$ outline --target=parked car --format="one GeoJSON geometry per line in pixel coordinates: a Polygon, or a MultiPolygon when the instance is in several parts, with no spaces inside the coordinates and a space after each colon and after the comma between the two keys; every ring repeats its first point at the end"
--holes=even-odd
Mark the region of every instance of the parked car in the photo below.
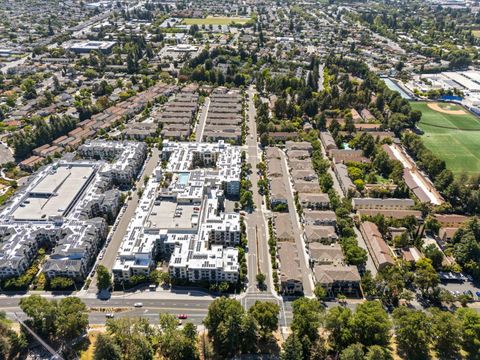
{"type": "Polygon", "coordinates": [[[189,317],[185,314],[180,314],[176,317],[178,317],[178,319],[186,319],[189,317]]]}

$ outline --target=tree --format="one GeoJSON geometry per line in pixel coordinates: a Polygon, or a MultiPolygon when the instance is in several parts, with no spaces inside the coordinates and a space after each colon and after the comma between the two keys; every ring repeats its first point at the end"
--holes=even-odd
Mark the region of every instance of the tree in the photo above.
{"type": "Polygon", "coordinates": [[[174,315],[168,314],[160,314],[160,322],[161,334],[159,338],[159,351],[163,358],[171,360],[193,360],[198,359],[199,356],[197,348],[197,334],[195,326],[191,323],[186,323],[183,329],[179,329],[177,326],[177,320],[174,315]]]}
{"type": "Polygon", "coordinates": [[[145,360],[152,360],[154,353],[151,341],[154,335],[154,331],[146,319],[142,318],[121,318],[117,319],[109,319],[106,324],[108,334],[110,334],[121,350],[122,358],[126,359],[145,360]]]}
{"type": "Polygon", "coordinates": [[[356,335],[356,341],[366,346],[377,345],[381,345],[386,346],[390,340],[390,334],[391,324],[387,314],[379,301],[367,301],[357,306],[356,311],[352,319],[352,333],[356,335]]]}
{"type": "Polygon", "coordinates": [[[439,269],[441,267],[443,260],[444,256],[442,252],[438,248],[435,244],[430,244],[426,246],[425,247],[423,252],[426,257],[431,260],[432,264],[435,269],[439,269]]]}
{"type": "Polygon", "coordinates": [[[248,311],[258,324],[260,334],[262,338],[266,338],[271,335],[271,333],[277,329],[278,325],[278,316],[280,309],[277,303],[256,301],[254,305],[248,311]]]}
{"type": "Polygon", "coordinates": [[[314,294],[317,299],[317,300],[322,301],[327,297],[327,293],[325,289],[322,285],[318,283],[315,285],[314,294]]]}
{"type": "Polygon", "coordinates": [[[38,295],[32,295],[28,297],[24,297],[20,300],[19,305],[23,312],[27,315],[29,319],[28,321],[33,329],[35,331],[41,336],[45,338],[49,338],[55,334],[56,330],[56,317],[57,315],[56,302],[43,298],[38,295]]]}
{"type": "Polygon", "coordinates": [[[265,274],[261,273],[258,273],[256,276],[257,283],[259,288],[264,288],[265,284],[266,277],[265,274]]]}
{"type": "Polygon", "coordinates": [[[437,219],[433,216],[430,216],[429,214],[425,220],[425,227],[426,229],[431,231],[435,234],[439,234],[438,233],[441,227],[441,225],[437,219]]]}
{"type": "Polygon", "coordinates": [[[392,358],[390,351],[386,348],[381,346],[375,345],[369,347],[367,353],[365,357],[365,360],[391,360],[392,358]]]}
{"type": "Polygon", "coordinates": [[[170,284],[171,278],[170,280],[170,275],[166,272],[164,272],[156,269],[152,271],[151,270],[149,277],[150,281],[155,284],[157,285],[164,284],[170,284]]]}
{"type": "Polygon", "coordinates": [[[303,360],[304,358],[303,353],[302,344],[295,333],[292,333],[287,339],[283,345],[283,350],[281,354],[281,360],[303,360]]]}
{"type": "Polygon", "coordinates": [[[88,326],[88,315],[86,306],[78,297],[67,297],[60,300],[58,303],[56,319],[56,334],[62,341],[67,342],[72,340],[85,333],[88,326]]]}
{"type": "Polygon", "coordinates": [[[96,339],[94,353],[94,360],[122,360],[122,355],[120,347],[118,346],[110,335],[104,334],[99,334],[96,339]]]}
{"type": "Polygon", "coordinates": [[[21,351],[27,347],[26,340],[23,335],[18,335],[12,328],[12,322],[6,318],[5,312],[0,312],[0,359],[15,359],[21,351]]]}
{"type": "Polygon", "coordinates": [[[70,278],[67,278],[58,276],[50,280],[50,287],[53,289],[66,289],[70,288],[74,285],[74,281],[70,278]]]}
{"type": "Polygon", "coordinates": [[[418,286],[424,295],[429,289],[433,289],[439,282],[439,278],[437,273],[432,265],[431,260],[427,258],[423,258],[416,263],[416,267],[414,283],[418,286]]]}
{"type": "Polygon", "coordinates": [[[321,304],[315,299],[303,298],[299,298],[292,303],[293,320],[291,327],[292,331],[296,333],[300,339],[307,337],[312,344],[318,337],[318,331],[321,321],[321,314],[323,311],[321,304]]]}
{"type": "Polygon", "coordinates": [[[105,266],[101,265],[98,265],[96,272],[97,276],[97,286],[100,291],[103,290],[109,289],[112,285],[112,281],[111,276],[108,270],[105,266]]]}
{"type": "Polygon", "coordinates": [[[312,346],[319,338],[319,332],[318,332],[321,322],[323,308],[317,299],[299,298],[292,303],[293,320],[291,326],[292,332],[295,333],[302,344],[302,351],[305,358],[309,358],[312,346]]]}
{"type": "Polygon", "coordinates": [[[28,100],[33,99],[37,97],[36,86],[35,81],[30,78],[26,78],[22,83],[21,88],[24,92],[23,97],[28,100]]]}
{"type": "Polygon", "coordinates": [[[209,306],[207,315],[204,321],[204,323],[208,331],[209,336],[212,340],[215,348],[218,355],[224,357],[233,355],[240,351],[241,347],[245,344],[245,341],[255,342],[255,338],[251,339],[252,331],[255,325],[245,313],[243,308],[238,300],[222,297],[213,301],[209,306]]]}
{"type": "Polygon", "coordinates": [[[433,321],[433,344],[439,358],[439,359],[454,360],[459,358],[460,350],[460,346],[462,338],[461,329],[461,324],[455,315],[449,312],[436,309],[432,309],[433,321]]]}
{"type": "Polygon", "coordinates": [[[340,360],[364,360],[365,353],[364,353],[362,344],[357,343],[351,345],[343,350],[340,354],[340,360]]]}
{"type": "Polygon", "coordinates": [[[461,323],[462,341],[462,346],[464,350],[468,353],[468,359],[473,359],[477,360],[480,359],[480,314],[473,309],[469,308],[461,308],[457,310],[456,315],[461,323]]]}
{"type": "Polygon", "coordinates": [[[399,352],[409,359],[416,360],[421,360],[428,359],[429,348],[432,338],[432,325],[430,320],[424,311],[401,307],[394,310],[393,314],[395,331],[399,352]]]}
{"type": "Polygon", "coordinates": [[[325,326],[329,333],[329,340],[333,347],[336,351],[340,351],[348,346],[353,343],[354,335],[351,330],[351,326],[350,325],[352,317],[352,313],[350,309],[345,307],[338,307],[338,306],[330,309],[327,313],[325,319],[325,326]]]}

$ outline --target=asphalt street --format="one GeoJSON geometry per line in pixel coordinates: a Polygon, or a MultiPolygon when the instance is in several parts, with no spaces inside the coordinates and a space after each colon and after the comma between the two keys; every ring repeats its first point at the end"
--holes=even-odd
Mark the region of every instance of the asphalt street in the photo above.
{"type": "Polygon", "coordinates": [[[211,98],[207,97],[202,107],[201,112],[199,116],[199,119],[196,130],[196,140],[197,142],[201,142],[203,137],[204,130],[210,104],[210,99],[211,98]]]}
{"type": "MultiPolygon", "coordinates": [[[[109,234],[110,242],[106,248],[102,259],[97,261],[97,264],[105,265],[110,271],[113,266],[121,243],[126,233],[128,226],[134,214],[138,204],[139,199],[137,191],[132,191],[131,196],[132,197],[129,201],[125,210],[116,221],[113,229],[111,230],[113,234],[109,234]]],[[[159,159],[159,150],[156,148],[152,148],[152,156],[147,161],[142,172],[138,177],[136,185],[139,189],[143,187],[143,175],[145,174],[150,176],[158,163],[159,159]]],[[[88,291],[90,293],[97,293],[98,290],[96,286],[96,274],[94,274],[88,291]]]]}
{"type": "Polygon", "coordinates": [[[248,150],[248,162],[252,167],[252,171],[250,178],[252,185],[253,200],[256,208],[250,213],[246,215],[247,234],[248,244],[248,293],[260,292],[257,286],[256,276],[259,272],[264,274],[267,277],[265,283],[267,287],[266,292],[272,294],[273,286],[272,270],[268,245],[268,227],[265,215],[265,207],[263,197],[259,192],[258,181],[260,178],[257,170],[257,166],[262,160],[261,155],[261,151],[258,146],[257,138],[256,115],[256,110],[254,104],[254,98],[255,92],[252,87],[248,89],[248,109],[247,113],[248,119],[248,131],[246,143],[248,150]]]}

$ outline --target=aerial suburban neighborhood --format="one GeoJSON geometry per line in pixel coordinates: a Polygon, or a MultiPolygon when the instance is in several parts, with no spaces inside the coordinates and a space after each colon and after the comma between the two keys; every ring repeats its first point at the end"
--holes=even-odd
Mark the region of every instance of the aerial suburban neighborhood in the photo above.
{"type": "Polygon", "coordinates": [[[471,0],[384,1],[309,0],[0,0],[0,309],[0,359],[165,360],[251,359],[314,360],[480,360],[480,2],[471,0]]]}

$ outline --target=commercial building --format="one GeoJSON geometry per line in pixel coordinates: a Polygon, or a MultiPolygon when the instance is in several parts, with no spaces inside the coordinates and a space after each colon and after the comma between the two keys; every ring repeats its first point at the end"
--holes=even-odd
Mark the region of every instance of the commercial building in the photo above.
{"type": "Polygon", "coordinates": [[[82,41],[80,42],[75,42],[67,46],[67,49],[75,53],[80,54],[87,54],[92,51],[96,51],[101,52],[105,54],[110,54],[112,50],[116,43],[112,41],[82,41]]]}

